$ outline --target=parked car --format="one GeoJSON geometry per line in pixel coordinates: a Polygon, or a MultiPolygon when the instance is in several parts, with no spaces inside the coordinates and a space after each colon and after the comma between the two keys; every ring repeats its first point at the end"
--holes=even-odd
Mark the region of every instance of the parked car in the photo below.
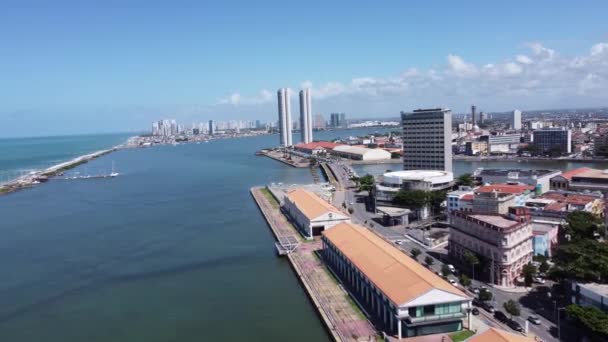
{"type": "Polygon", "coordinates": [[[541,284],[545,284],[545,279],[544,279],[540,277],[537,277],[533,278],[534,283],[541,284]]]}
{"type": "Polygon", "coordinates": [[[523,332],[524,329],[523,328],[517,321],[511,320],[510,320],[508,324],[509,327],[514,330],[519,332],[523,332]]]}
{"type": "Polygon", "coordinates": [[[451,264],[449,264],[447,265],[451,272],[453,273],[457,272],[456,271],[455,267],[451,264]]]}
{"type": "Polygon", "coordinates": [[[451,283],[450,284],[454,285],[456,284],[456,280],[452,278],[450,278],[447,280],[451,283]]]}
{"type": "Polygon", "coordinates": [[[530,322],[536,325],[540,325],[541,323],[540,319],[536,316],[530,316],[526,319],[530,322]]]}
{"type": "Polygon", "coordinates": [[[472,302],[473,305],[476,306],[481,306],[479,307],[483,306],[483,302],[478,299],[479,298],[474,298],[472,302]]]}
{"type": "Polygon", "coordinates": [[[472,314],[475,315],[479,315],[479,310],[477,308],[473,308],[471,311],[472,314]]]}
{"type": "Polygon", "coordinates": [[[483,308],[490,313],[495,313],[497,312],[493,306],[494,305],[492,305],[488,303],[484,303],[482,304],[482,308],[483,308]]]}
{"type": "Polygon", "coordinates": [[[479,294],[480,291],[479,288],[472,286],[470,286],[469,289],[472,293],[477,294],[479,294]]]}
{"type": "Polygon", "coordinates": [[[499,321],[504,323],[508,321],[509,320],[507,316],[501,311],[495,311],[494,313],[494,317],[499,321]]]}

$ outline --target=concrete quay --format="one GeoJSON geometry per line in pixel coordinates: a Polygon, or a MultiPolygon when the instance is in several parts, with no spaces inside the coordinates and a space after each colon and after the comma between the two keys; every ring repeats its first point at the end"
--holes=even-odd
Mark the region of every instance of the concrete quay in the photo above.
{"type": "Polygon", "coordinates": [[[323,245],[319,239],[306,243],[280,210],[279,201],[264,187],[255,187],[250,190],[252,195],[275,237],[279,241],[287,236],[295,237],[300,243],[296,250],[286,255],[291,265],[316,308],[332,338],[336,341],[375,341],[378,333],[369,321],[352,301],[347,293],[339,284],[320,259],[319,253],[323,245]]]}
{"type": "Polygon", "coordinates": [[[43,182],[51,178],[59,175],[68,170],[112,152],[116,151],[120,147],[115,147],[110,149],[102,150],[81,156],[75,158],[63,163],[57,164],[46,169],[32,172],[4,184],[0,185],[0,195],[10,193],[27,188],[31,187],[41,182],[43,182]]]}
{"type": "Polygon", "coordinates": [[[283,163],[290,166],[298,168],[305,168],[309,167],[310,163],[306,158],[304,162],[300,161],[305,159],[291,154],[292,158],[291,160],[285,159],[282,152],[278,151],[267,151],[260,154],[267,157],[283,163]]]}

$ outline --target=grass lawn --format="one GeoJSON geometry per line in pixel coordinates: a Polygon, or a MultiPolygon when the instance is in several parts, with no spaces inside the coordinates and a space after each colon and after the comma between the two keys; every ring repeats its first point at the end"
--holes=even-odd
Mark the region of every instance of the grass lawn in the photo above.
{"type": "Polygon", "coordinates": [[[267,199],[274,209],[279,208],[279,204],[274,197],[267,188],[263,188],[259,190],[262,192],[262,193],[267,199]]]}
{"type": "Polygon", "coordinates": [[[474,335],[475,333],[469,330],[463,330],[449,335],[453,342],[460,342],[465,340],[474,335]]]}

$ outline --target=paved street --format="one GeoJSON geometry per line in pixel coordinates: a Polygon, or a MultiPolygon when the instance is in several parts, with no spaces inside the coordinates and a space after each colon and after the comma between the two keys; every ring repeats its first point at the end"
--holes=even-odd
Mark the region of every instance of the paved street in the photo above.
{"type": "MultiPolygon", "coordinates": [[[[439,272],[444,262],[448,262],[446,248],[438,248],[428,251],[425,246],[414,242],[404,236],[405,228],[399,227],[385,227],[372,219],[380,216],[367,210],[365,200],[368,194],[366,192],[356,193],[349,175],[349,167],[344,164],[335,162],[330,164],[334,173],[343,186],[341,191],[336,191],[334,198],[334,204],[340,208],[344,202],[349,207],[353,208],[351,218],[354,223],[366,226],[374,230],[390,241],[402,241],[398,248],[410,255],[413,248],[417,248],[422,252],[417,259],[420,263],[428,256],[432,257],[435,261],[431,268],[434,272],[439,272]]],[[[527,305],[538,307],[541,303],[531,301],[528,295],[525,301],[521,299],[529,293],[514,293],[492,288],[488,284],[474,280],[472,285],[476,287],[485,286],[492,289],[493,297],[492,304],[496,309],[504,312],[503,304],[510,299],[516,300],[521,305],[521,313],[519,317],[513,318],[525,327],[526,319],[530,316],[538,316],[541,322],[540,326],[529,323],[529,331],[532,335],[537,336],[544,341],[559,341],[550,333],[557,330],[555,325],[545,317],[553,318],[550,312],[553,308],[544,308],[545,318],[527,305]],[[525,307],[522,302],[526,303],[525,307]]],[[[514,330],[494,319],[493,315],[479,307],[480,315],[474,318],[473,327],[486,325],[501,328],[509,331],[514,330]]],[[[468,291],[472,297],[476,295],[468,291]]],[[[455,275],[449,278],[456,279],[455,275]]]]}

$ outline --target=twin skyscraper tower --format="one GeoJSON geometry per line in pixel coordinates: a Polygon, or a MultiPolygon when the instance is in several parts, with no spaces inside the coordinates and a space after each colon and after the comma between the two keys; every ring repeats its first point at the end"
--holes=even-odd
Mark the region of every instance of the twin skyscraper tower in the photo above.
{"type": "MultiPolygon", "coordinates": [[[[290,88],[282,88],[277,91],[278,107],[280,138],[280,146],[293,146],[292,133],[292,124],[291,111],[290,92],[290,88]]],[[[313,124],[312,119],[312,113],[311,88],[305,88],[299,92],[301,143],[309,143],[313,141],[313,137],[312,128],[313,124]]]]}

